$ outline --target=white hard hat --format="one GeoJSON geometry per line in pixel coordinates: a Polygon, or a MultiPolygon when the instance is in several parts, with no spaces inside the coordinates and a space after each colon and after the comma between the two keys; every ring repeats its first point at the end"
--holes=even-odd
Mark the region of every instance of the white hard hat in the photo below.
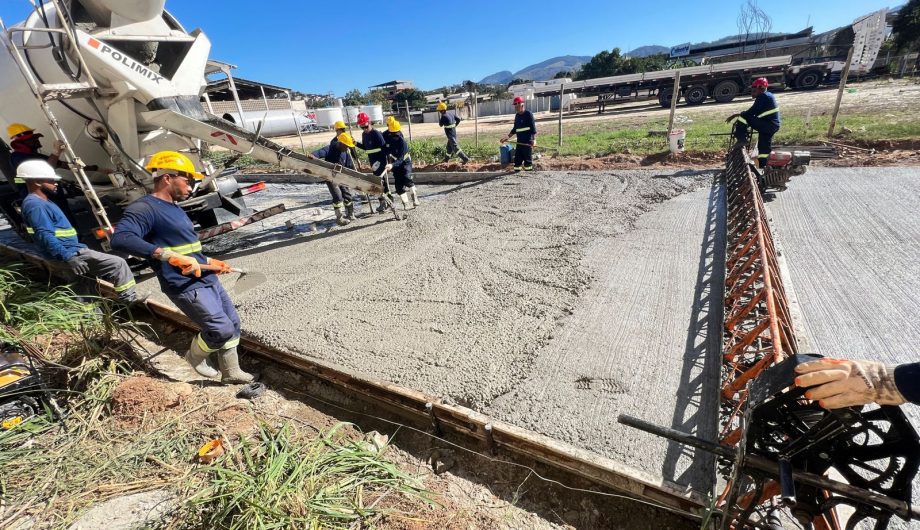
{"type": "Polygon", "coordinates": [[[21,162],[17,169],[17,178],[24,180],[61,180],[61,176],[57,175],[51,165],[46,161],[42,159],[32,159],[21,162]]]}

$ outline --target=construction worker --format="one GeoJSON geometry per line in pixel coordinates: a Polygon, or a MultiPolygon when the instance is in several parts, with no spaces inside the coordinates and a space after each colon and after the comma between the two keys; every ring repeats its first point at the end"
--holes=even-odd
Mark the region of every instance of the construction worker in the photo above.
{"type": "Polygon", "coordinates": [[[439,122],[439,126],[443,128],[447,139],[447,154],[442,163],[448,162],[453,155],[456,153],[465,165],[471,159],[460,149],[457,139],[456,127],[462,121],[460,117],[456,115],[455,111],[449,110],[445,102],[439,102],[436,108],[440,115],[439,122]]]}
{"type": "MultiPolygon", "coordinates": [[[[362,138],[361,142],[356,142],[356,146],[361,149],[366,153],[374,175],[382,178],[385,195],[392,201],[393,198],[390,190],[388,181],[383,174],[387,171],[387,163],[386,142],[381,132],[374,128],[369,116],[362,112],[357,115],[357,124],[362,130],[362,138]]],[[[383,213],[387,208],[387,202],[382,194],[379,199],[378,213],[383,213]]]]}
{"type": "Polygon", "coordinates": [[[821,408],[834,409],[876,403],[882,405],[899,405],[909,402],[920,405],[920,363],[908,363],[895,366],[867,360],[852,360],[827,358],[799,364],[795,369],[796,375],[795,384],[800,387],[809,388],[804,395],[808,399],[818,400],[821,408]]]}
{"type": "Polygon", "coordinates": [[[400,199],[404,208],[408,209],[410,198],[413,208],[419,205],[418,196],[412,176],[412,162],[407,143],[401,131],[401,125],[395,117],[391,116],[387,118],[387,131],[383,133],[386,142],[388,163],[386,169],[394,174],[396,192],[400,199]]]}
{"type": "MultiPolygon", "coordinates": [[[[354,140],[348,132],[342,132],[327,145],[307,156],[313,159],[319,159],[348,168],[355,169],[350,152],[355,146],[354,140]]],[[[351,191],[347,186],[337,186],[327,180],[326,184],[333,198],[333,206],[336,218],[336,223],[341,226],[345,226],[355,219],[351,191]],[[346,212],[342,213],[344,208],[346,212]]]]}
{"type": "MultiPolygon", "coordinates": [[[[35,132],[33,128],[20,123],[13,123],[7,127],[7,132],[10,139],[10,163],[12,170],[16,173],[18,165],[27,160],[37,159],[44,160],[54,169],[67,169],[67,165],[60,158],[65,148],[64,142],[54,141],[51,155],[44,155],[39,152],[42,147],[40,139],[43,135],[35,132]]],[[[19,177],[14,177],[14,184],[20,195],[23,200],[29,193],[26,184],[19,177]]]]}
{"type": "Polygon", "coordinates": [[[239,317],[230,298],[218,280],[217,275],[231,272],[230,266],[224,262],[205,256],[192,222],[184,211],[176,202],[185,200],[204,177],[186,155],[173,151],[163,151],[152,155],[145,167],[154,177],[153,192],[135,201],[126,208],[111,240],[112,248],[150,260],[164,294],[189,318],[198,325],[201,331],[192,340],[186,359],[199,374],[206,377],[216,377],[219,373],[208,362],[209,355],[216,353],[222,383],[250,383],[254,377],[240,369],[237,348],[239,343],[241,326],[239,317]],[[201,264],[218,267],[218,271],[202,270],[201,264]]]}
{"type": "Polygon", "coordinates": [[[758,165],[761,169],[766,167],[772,148],[772,138],[778,131],[781,125],[779,109],[774,95],[768,91],[769,83],[766,78],[761,77],[754,80],[751,87],[751,96],[754,100],[753,105],[745,112],[733,114],[726,119],[726,124],[737,118],[736,127],[745,140],[749,137],[751,127],[758,132],[758,165]]]}
{"type": "Polygon", "coordinates": [[[29,193],[22,203],[22,216],[28,233],[45,257],[55,261],[65,262],[73,273],[79,277],[88,275],[101,278],[113,284],[119,299],[125,302],[132,302],[136,300],[135,280],[128,264],[120,257],[92,250],[78,240],[77,233],[60,208],[49,200],[49,196],[54,194],[61,178],[47,161],[39,159],[29,159],[18,164],[16,177],[26,184],[29,193]]]}
{"type": "Polygon", "coordinates": [[[536,135],[537,133],[535,121],[532,113],[525,109],[525,102],[523,97],[518,96],[513,99],[513,104],[516,112],[515,116],[514,125],[509,134],[501,139],[501,143],[507,142],[512,135],[516,135],[516,140],[514,164],[513,168],[515,172],[526,171],[533,171],[532,150],[536,145],[536,135]]]}

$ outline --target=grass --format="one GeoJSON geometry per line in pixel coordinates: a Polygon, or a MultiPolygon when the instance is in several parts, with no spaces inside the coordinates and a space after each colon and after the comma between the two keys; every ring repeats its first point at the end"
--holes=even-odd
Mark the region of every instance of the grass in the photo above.
{"type": "Polygon", "coordinates": [[[145,413],[127,418],[113,411],[113,392],[124,379],[138,374],[141,364],[127,343],[140,325],[117,320],[107,305],[88,313],[68,288],[31,282],[20,271],[0,268],[0,308],[8,339],[47,344],[55,364],[41,371],[63,409],[63,418],[54,418],[50,409],[0,434],[0,529],[31,518],[37,527],[66,528],[91,506],[114,497],[158,489],[173,493],[178,501],[162,524],[164,528],[220,528],[243,529],[292,528],[329,528],[369,522],[397,511],[380,500],[387,496],[430,503],[419,482],[386,459],[382,448],[344,423],[322,433],[299,431],[286,420],[274,427],[264,423],[255,434],[221,435],[229,450],[210,465],[199,465],[191,459],[203,442],[226,429],[214,416],[227,404],[198,394],[163,413],[145,413]]]}

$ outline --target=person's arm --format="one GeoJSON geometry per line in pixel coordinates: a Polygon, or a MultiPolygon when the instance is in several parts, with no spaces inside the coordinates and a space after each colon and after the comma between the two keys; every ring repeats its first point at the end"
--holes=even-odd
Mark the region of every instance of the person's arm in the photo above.
{"type": "MultiPolygon", "coordinates": [[[[796,386],[807,388],[804,398],[818,401],[820,406],[827,409],[834,409],[876,403],[883,405],[899,405],[905,403],[906,399],[899,390],[895,380],[896,367],[875,361],[822,358],[817,360],[804,363],[795,367],[796,376],[795,381],[796,386]]],[[[910,369],[907,369],[907,379],[910,379],[910,369]]]]}
{"type": "Polygon", "coordinates": [[[24,209],[22,213],[27,225],[33,230],[32,236],[34,241],[54,259],[60,261],[68,261],[76,252],[72,251],[68,251],[55,235],[55,230],[51,217],[46,209],[41,207],[32,207],[24,209]]]}
{"type": "Polygon", "coordinates": [[[143,258],[154,258],[154,252],[158,247],[142,239],[152,230],[155,218],[153,211],[147,204],[139,203],[134,203],[127,208],[116,226],[111,241],[112,249],[143,258]]]}
{"type": "Polygon", "coordinates": [[[408,148],[404,138],[398,138],[394,141],[395,145],[393,155],[393,161],[389,164],[394,168],[400,168],[404,166],[407,160],[405,156],[408,152],[408,148]]]}
{"type": "Polygon", "coordinates": [[[757,97],[751,107],[747,110],[739,114],[740,117],[746,120],[756,117],[761,113],[767,110],[767,99],[761,95],[757,97]]]}
{"type": "Polygon", "coordinates": [[[531,129],[532,137],[532,145],[536,145],[537,128],[536,127],[535,119],[532,113],[529,113],[529,121],[531,129]]]}
{"type": "Polygon", "coordinates": [[[52,153],[48,156],[47,161],[52,167],[56,168],[65,169],[68,167],[66,163],[60,160],[60,158],[63,153],[65,146],[63,142],[56,140],[53,145],[52,149],[52,153]]]}
{"type": "Polygon", "coordinates": [[[910,402],[916,404],[920,404],[920,362],[914,363],[902,364],[896,367],[894,371],[894,379],[898,390],[905,399],[910,402]]]}

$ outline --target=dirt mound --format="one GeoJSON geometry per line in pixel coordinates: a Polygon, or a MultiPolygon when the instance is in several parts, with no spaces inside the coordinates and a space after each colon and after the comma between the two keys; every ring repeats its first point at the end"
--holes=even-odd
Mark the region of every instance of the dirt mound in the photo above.
{"type": "Polygon", "coordinates": [[[186,399],[193,393],[193,388],[186,383],[178,383],[172,384],[145,376],[127,378],[115,388],[112,395],[112,406],[114,415],[121,423],[138,424],[146,414],[154,414],[177,408],[186,399]]]}

